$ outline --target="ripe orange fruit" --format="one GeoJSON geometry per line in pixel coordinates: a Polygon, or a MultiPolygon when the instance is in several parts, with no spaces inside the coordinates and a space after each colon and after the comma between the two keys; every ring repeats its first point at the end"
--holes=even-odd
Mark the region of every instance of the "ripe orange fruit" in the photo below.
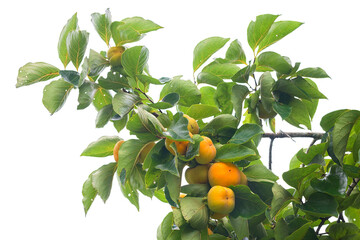
{"type": "Polygon", "coordinates": [[[118,162],[119,156],[118,158],[118,153],[121,146],[124,142],[124,140],[121,140],[117,142],[114,147],[113,151],[113,155],[116,162],[118,162]]]}
{"type": "Polygon", "coordinates": [[[175,143],[177,151],[180,155],[185,155],[189,142],[190,141],[178,141],[172,140],[168,138],[166,138],[165,142],[165,146],[169,152],[175,155],[175,153],[173,149],[172,149],[170,145],[173,143],[175,143]]]}
{"type": "Polygon", "coordinates": [[[221,219],[228,215],[228,214],[215,213],[215,212],[209,216],[214,219],[221,219]]]}
{"type": "Polygon", "coordinates": [[[206,164],[208,165],[197,165],[197,166],[192,168],[188,168],[185,172],[185,177],[186,181],[190,184],[204,184],[208,183],[208,172],[210,165],[206,164]]]}
{"type": "Polygon", "coordinates": [[[203,140],[200,142],[199,149],[199,156],[196,156],[195,159],[199,164],[207,164],[209,163],[215,158],[216,154],[216,149],[211,139],[205,136],[202,136],[203,140]]]}
{"type": "Polygon", "coordinates": [[[241,172],[235,164],[231,163],[219,162],[215,162],[210,168],[208,174],[209,182],[211,186],[215,186],[218,185],[226,187],[233,185],[235,186],[240,184],[241,182],[241,172]]]}
{"type": "Polygon", "coordinates": [[[233,191],[229,188],[221,186],[213,186],[209,191],[207,196],[208,204],[209,209],[215,213],[224,214],[228,214],[232,212],[235,207],[235,195],[233,191]]]}
{"type": "Polygon", "coordinates": [[[240,185],[247,185],[248,183],[246,175],[241,171],[240,170],[241,177],[240,181],[240,185]]]}

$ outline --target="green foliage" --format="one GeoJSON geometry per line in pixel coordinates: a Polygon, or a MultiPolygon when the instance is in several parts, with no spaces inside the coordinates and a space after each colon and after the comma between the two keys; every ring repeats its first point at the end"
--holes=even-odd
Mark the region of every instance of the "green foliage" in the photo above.
{"type": "MultiPolygon", "coordinates": [[[[155,78],[149,74],[148,60],[150,52],[148,48],[136,44],[147,33],[161,29],[160,25],[140,17],[125,18],[119,21],[112,21],[111,11],[107,9],[104,14],[93,13],[90,20],[106,47],[99,52],[90,49],[86,55],[90,38],[87,31],[79,30],[77,13],[70,18],[61,31],[58,44],[58,54],[63,66],[59,68],[44,62],[28,63],[19,69],[16,88],[50,80],[43,90],[43,104],[51,114],[57,113],[65,103],[70,92],[78,93],[78,111],[93,105],[96,112],[95,127],[101,128],[112,122],[115,129],[120,135],[124,128],[132,135],[132,139],[125,140],[117,153],[119,161],[107,163],[91,173],[83,185],[82,193],[84,210],[86,215],[97,195],[105,202],[109,197],[112,189],[113,177],[117,178],[119,186],[125,198],[139,210],[139,193],[149,197],[155,197],[174,208],[158,227],[157,239],[330,239],[358,239],[360,235],[360,196],[358,186],[360,174],[360,111],[347,109],[337,110],[323,116],[320,125],[324,132],[312,138],[321,142],[299,150],[290,162],[290,169],[282,174],[282,178],[289,188],[280,185],[278,176],[264,166],[257,147],[265,135],[264,122],[275,132],[278,117],[295,127],[310,129],[319,101],[326,98],[313,79],[331,78],[321,67],[300,68],[300,62],[292,63],[290,58],[273,51],[262,51],[297,29],[302,23],[294,21],[277,21],[279,15],[264,14],[259,16],[247,26],[247,43],[253,52],[253,60],[245,54],[245,49],[239,41],[221,37],[210,37],[198,43],[193,52],[193,80],[183,80],[181,76],[155,78]],[[235,194],[234,210],[217,221],[207,205],[207,194],[211,186],[207,183],[185,184],[181,181],[186,168],[197,166],[196,157],[201,154],[202,136],[209,137],[216,149],[216,155],[212,161],[233,163],[246,175],[247,183],[228,186],[235,194]],[[125,49],[121,56],[121,66],[111,67],[106,53],[112,43],[125,49]],[[159,100],[154,101],[149,94],[149,88],[154,85],[161,87],[159,100]],[[188,124],[194,124],[189,115],[199,127],[199,132],[189,133],[188,124]],[[213,56],[226,45],[225,57],[213,56]],[[179,150],[179,144],[185,144],[184,152],[179,150]],[[71,61],[74,69],[65,69],[71,61]],[[324,224],[329,225],[325,231],[320,231],[324,224]]],[[[80,156],[103,157],[112,156],[115,144],[122,139],[117,136],[99,138],[87,146],[80,156]]]]}

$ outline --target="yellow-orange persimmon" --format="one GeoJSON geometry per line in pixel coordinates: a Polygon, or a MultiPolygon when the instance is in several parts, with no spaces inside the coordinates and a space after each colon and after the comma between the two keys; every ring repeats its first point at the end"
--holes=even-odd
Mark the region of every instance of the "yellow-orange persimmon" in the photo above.
{"type": "Polygon", "coordinates": [[[187,150],[188,144],[189,146],[189,141],[178,141],[172,140],[168,138],[166,138],[165,142],[165,146],[169,152],[175,155],[175,153],[173,149],[170,145],[173,143],[175,143],[177,151],[180,155],[185,155],[185,154],[187,150]]]}
{"type": "Polygon", "coordinates": [[[241,177],[240,181],[240,185],[247,185],[248,183],[246,175],[241,171],[240,170],[241,177]]]}
{"type": "Polygon", "coordinates": [[[188,119],[188,123],[187,128],[192,134],[198,134],[199,132],[199,126],[195,119],[185,114],[183,116],[188,119]]]}
{"type": "Polygon", "coordinates": [[[239,185],[241,182],[241,172],[237,166],[235,164],[231,163],[219,162],[215,162],[210,168],[208,174],[209,182],[211,186],[215,186],[218,185],[226,187],[233,185],[239,185]]]}
{"type": "Polygon", "coordinates": [[[235,206],[235,195],[233,191],[229,188],[217,185],[217,186],[212,187],[209,191],[207,196],[208,206],[211,211],[215,213],[224,214],[228,214],[230,213],[234,210],[235,206]]]}
{"type": "Polygon", "coordinates": [[[117,142],[114,147],[113,151],[113,155],[116,162],[118,162],[119,156],[118,158],[118,153],[121,146],[124,142],[124,140],[121,140],[117,142]]]}
{"type": "Polygon", "coordinates": [[[202,136],[203,140],[200,142],[199,147],[199,156],[196,156],[195,159],[199,164],[207,164],[209,163],[215,158],[216,154],[216,149],[211,139],[205,136],[202,136]]]}
{"type": "Polygon", "coordinates": [[[151,150],[155,144],[155,142],[149,142],[151,143],[147,143],[141,150],[138,156],[138,158],[137,158],[139,163],[143,163],[146,157],[151,150]]]}
{"type": "Polygon", "coordinates": [[[208,164],[206,165],[198,165],[192,168],[188,168],[185,172],[185,177],[186,181],[190,184],[204,184],[208,183],[208,172],[210,165],[208,164]]]}

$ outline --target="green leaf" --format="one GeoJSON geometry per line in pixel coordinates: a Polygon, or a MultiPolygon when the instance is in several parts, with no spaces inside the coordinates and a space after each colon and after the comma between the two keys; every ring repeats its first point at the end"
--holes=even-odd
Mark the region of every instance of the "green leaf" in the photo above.
{"type": "Polygon", "coordinates": [[[79,110],[84,109],[89,106],[92,102],[94,97],[95,92],[95,88],[94,83],[86,80],[79,88],[78,104],[77,109],[79,110]]]}
{"type": "Polygon", "coordinates": [[[91,20],[97,32],[100,36],[105,42],[108,46],[111,38],[111,32],[110,28],[111,22],[111,13],[109,9],[106,9],[105,14],[95,13],[91,14],[91,20]]]}
{"type": "MultiPolygon", "coordinates": [[[[166,190],[169,192],[169,197],[170,195],[171,200],[177,203],[179,198],[180,192],[181,178],[169,172],[166,172],[165,175],[166,186],[165,189],[166,190]]],[[[168,199],[167,199],[168,201],[170,200],[168,199]]],[[[180,169],[179,171],[181,172],[180,169]]]]}
{"type": "Polygon", "coordinates": [[[111,31],[113,39],[117,46],[119,46],[128,43],[134,42],[140,40],[142,36],[142,34],[160,29],[162,27],[149,20],[146,20],[140,17],[133,17],[131,18],[126,18],[119,22],[113,22],[111,25],[111,31]]]}
{"type": "Polygon", "coordinates": [[[353,154],[353,158],[355,163],[358,163],[360,159],[360,134],[358,134],[356,140],[354,142],[352,150],[353,154]]]}
{"type": "Polygon", "coordinates": [[[99,85],[105,89],[109,89],[116,90],[123,88],[130,88],[130,86],[126,78],[120,75],[120,73],[114,72],[109,71],[106,78],[102,77],[102,76],[98,79],[99,85]]]}
{"type": "Polygon", "coordinates": [[[229,219],[231,224],[235,232],[238,239],[243,239],[249,236],[250,235],[249,230],[249,224],[247,219],[240,216],[236,217],[237,218],[231,216],[230,214],[229,219]]]}
{"type": "Polygon", "coordinates": [[[274,22],[279,15],[263,14],[265,15],[260,15],[256,17],[256,21],[251,21],[248,27],[247,32],[247,38],[249,45],[252,49],[253,49],[254,53],[256,48],[266,36],[274,22]]]}
{"type": "Polygon", "coordinates": [[[230,188],[234,191],[235,197],[235,209],[230,213],[230,217],[236,218],[240,216],[241,217],[248,219],[259,215],[264,212],[267,207],[267,205],[260,199],[258,195],[252,193],[248,187],[243,185],[239,185],[237,186],[230,186],[230,188]]]}
{"type": "Polygon", "coordinates": [[[322,179],[318,179],[316,178],[312,179],[310,183],[313,188],[317,191],[321,192],[326,193],[333,196],[339,196],[341,197],[345,195],[345,193],[347,186],[347,176],[340,166],[338,165],[334,165],[330,168],[330,172],[323,177],[322,179]]]}
{"type": "Polygon", "coordinates": [[[311,130],[311,123],[309,114],[306,106],[301,100],[293,98],[289,103],[290,108],[291,106],[291,112],[290,114],[285,120],[292,125],[297,127],[301,129],[300,125],[304,125],[305,126],[310,130],[311,130]]]}
{"type": "Polygon", "coordinates": [[[349,222],[355,224],[359,229],[360,227],[360,209],[357,209],[350,207],[345,210],[345,214],[349,221],[349,222]]]}
{"type": "Polygon", "coordinates": [[[287,240],[301,240],[305,239],[306,235],[309,230],[309,227],[311,227],[312,222],[309,222],[303,225],[299,228],[294,231],[288,236],[284,239],[287,240]]]}
{"type": "Polygon", "coordinates": [[[181,186],[181,192],[187,194],[187,196],[196,197],[203,197],[207,196],[208,191],[210,190],[210,186],[207,184],[188,184],[190,185],[185,185],[181,186]]]}
{"type": "Polygon", "coordinates": [[[289,192],[280,185],[276,183],[272,186],[273,198],[271,202],[271,207],[270,216],[273,218],[292,201],[293,197],[289,192]]]}
{"type": "Polygon", "coordinates": [[[173,229],[172,230],[173,222],[173,213],[171,212],[169,213],[168,213],[159,226],[157,230],[157,240],[167,240],[169,235],[172,233],[173,229]]]}
{"type": "Polygon", "coordinates": [[[326,96],[321,93],[318,89],[316,84],[311,80],[309,79],[305,79],[301,77],[297,77],[297,78],[291,80],[297,88],[301,90],[312,99],[326,99],[326,96]]]}
{"type": "Polygon", "coordinates": [[[257,153],[252,149],[242,145],[234,144],[228,143],[230,144],[225,144],[218,149],[217,150],[216,158],[215,159],[216,161],[227,162],[232,162],[239,161],[245,159],[249,157],[257,156],[257,153]]]}
{"type": "Polygon", "coordinates": [[[334,125],[334,129],[332,134],[333,136],[333,148],[335,156],[339,159],[341,163],[345,153],[348,140],[351,130],[356,122],[360,119],[360,111],[355,110],[351,110],[343,113],[337,118],[334,125]]]}
{"type": "Polygon", "coordinates": [[[144,143],[137,139],[129,139],[122,144],[120,149],[119,152],[119,157],[117,171],[119,177],[124,168],[125,172],[125,178],[127,178],[128,179],[135,167],[137,162],[136,161],[137,157],[140,152],[140,151],[144,145],[144,143]]]}
{"type": "Polygon", "coordinates": [[[66,41],[67,51],[69,55],[69,57],[74,66],[76,66],[75,67],[77,71],[82,61],[85,54],[85,53],[89,39],[89,33],[85,31],[75,30],[70,32],[69,33],[66,39],[66,41]]]}
{"type": "Polygon", "coordinates": [[[213,116],[218,115],[216,114],[220,113],[219,109],[215,106],[204,104],[194,104],[190,106],[191,107],[187,110],[186,114],[191,117],[197,120],[213,116]]]}
{"type": "Polygon", "coordinates": [[[291,64],[289,64],[287,60],[282,56],[277,53],[268,51],[270,52],[264,52],[259,55],[257,60],[259,65],[269,67],[278,72],[282,74],[288,74],[291,72],[292,68],[291,64]]]}
{"type": "Polygon", "coordinates": [[[231,78],[233,80],[231,81],[242,83],[247,83],[249,78],[249,76],[253,75],[256,69],[256,65],[255,64],[253,65],[248,65],[240,70],[231,78]]]}
{"type": "Polygon", "coordinates": [[[112,121],[114,126],[117,131],[118,132],[119,132],[126,126],[128,118],[128,116],[124,116],[124,117],[118,120],[110,120],[112,121]]]}
{"type": "Polygon", "coordinates": [[[249,141],[253,138],[259,135],[264,133],[263,129],[258,125],[256,124],[243,124],[236,132],[232,138],[230,139],[229,143],[239,144],[243,144],[249,141]]]}
{"type": "Polygon", "coordinates": [[[340,223],[333,224],[329,226],[328,231],[329,235],[332,239],[339,240],[343,239],[354,240],[358,239],[360,236],[360,229],[355,224],[351,223],[338,222],[340,223]]]}
{"type": "Polygon", "coordinates": [[[92,184],[94,188],[105,203],[106,201],[110,195],[112,184],[114,174],[116,170],[116,162],[113,162],[106,165],[104,165],[92,173],[92,184]]]}
{"type": "Polygon", "coordinates": [[[150,76],[144,75],[136,75],[136,78],[140,80],[143,84],[147,84],[149,83],[157,85],[162,85],[166,83],[166,82],[160,80],[162,79],[157,79],[150,76]]]}
{"type": "Polygon", "coordinates": [[[141,99],[136,95],[132,93],[121,92],[120,90],[114,97],[112,101],[113,107],[115,112],[121,116],[119,117],[122,117],[126,115],[133,109],[135,105],[141,101],[141,99]]]}
{"type": "Polygon", "coordinates": [[[28,63],[20,68],[18,72],[16,87],[26,86],[29,85],[43,81],[46,81],[55,77],[59,76],[59,69],[52,65],[45,63],[41,62],[37,62],[35,63],[28,63]]]}
{"type": "Polygon", "coordinates": [[[187,129],[188,121],[184,116],[183,118],[183,113],[179,112],[178,113],[174,115],[174,117],[173,121],[165,134],[171,139],[179,141],[191,141],[192,143],[192,139],[189,134],[189,130],[187,129]]]}
{"type": "Polygon", "coordinates": [[[203,68],[202,72],[209,73],[219,78],[224,79],[231,79],[240,69],[237,65],[229,63],[225,63],[221,64],[216,62],[214,62],[208,65],[203,68]]]}
{"type": "Polygon", "coordinates": [[[84,207],[85,215],[86,215],[97,195],[97,192],[95,188],[93,187],[92,182],[92,174],[94,173],[91,173],[88,178],[84,183],[82,189],[82,193],[83,197],[82,202],[84,207]]]}
{"type": "Polygon", "coordinates": [[[353,178],[360,178],[360,167],[358,167],[350,165],[344,164],[343,167],[343,169],[347,176],[353,178]]]}
{"type": "Polygon", "coordinates": [[[201,129],[201,134],[204,135],[211,135],[215,136],[219,134],[223,128],[230,128],[234,130],[234,133],[239,123],[239,121],[237,118],[230,114],[222,114],[218,116],[217,116],[213,119],[201,129]]]}
{"type": "MultiPolygon", "coordinates": [[[[130,202],[130,203],[134,205],[137,209],[139,212],[139,197],[138,192],[132,185],[131,187],[130,181],[127,181],[123,184],[120,183],[120,180],[119,180],[120,186],[120,188],[125,198],[126,197],[130,202]]],[[[118,175],[118,180],[119,178],[119,176],[118,175]]]]}
{"type": "Polygon", "coordinates": [[[291,113],[292,108],[288,105],[283,104],[278,102],[274,102],[272,106],[273,106],[274,111],[278,113],[281,117],[283,120],[289,117],[291,113]]]}
{"type": "Polygon", "coordinates": [[[200,66],[206,62],[211,56],[225,45],[229,40],[229,38],[215,37],[210,37],[198,43],[194,49],[193,56],[193,72],[194,72],[201,67],[200,66]]]}
{"type": "Polygon", "coordinates": [[[62,78],[67,82],[75,86],[79,86],[80,79],[80,75],[77,71],[69,70],[60,70],[59,72],[62,78]]]}
{"type": "Polygon", "coordinates": [[[299,190],[302,180],[322,166],[319,164],[313,164],[306,167],[298,168],[293,169],[283,173],[282,176],[284,181],[289,185],[299,190]]]}
{"type": "Polygon", "coordinates": [[[280,40],[284,37],[292,32],[296,29],[304,23],[302,23],[294,21],[279,21],[273,23],[267,34],[260,43],[259,46],[258,52],[262,51],[263,50],[269,46],[275,43],[280,40]]]}
{"type": "Polygon", "coordinates": [[[89,144],[85,150],[81,153],[81,156],[104,157],[112,155],[113,155],[113,150],[116,143],[122,139],[117,136],[104,136],[89,144]]]}
{"type": "Polygon", "coordinates": [[[306,213],[317,216],[318,217],[323,217],[338,216],[337,210],[338,204],[335,199],[335,198],[327,194],[318,192],[312,193],[309,197],[308,201],[301,205],[299,205],[299,208],[306,213]]]}
{"type": "Polygon", "coordinates": [[[219,108],[222,112],[223,113],[231,114],[233,110],[233,105],[231,101],[232,87],[236,84],[231,82],[229,83],[224,83],[226,82],[218,84],[214,97],[216,103],[219,108]]]}
{"type": "Polygon", "coordinates": [[[231,101],[233,105],[233,107],[235,111],[235,115],[240,121],[242,114],[242,110],[243,102],[250,91],[249,90],[246,86],[240,85],[235,85],[232,87],[231,94],[231,101]]]}
{"type": "Polygon", "coordinates": [[[321,120],[320,125],[323,129],[323,130],[327,132],[328,131],[332,128],[333,128],[338,117],[342,115],[344,113],[351,110],[345,109],[341,109],[343,110],[337,110],[329,113],[323,116],[321,120]]]}
{"type": "Polygon", "coordinates": [[[303,163],[306,165],[310,164],[314,158],[318,155],[324,155],[325,151],[326,151],[328,146],[327,143],[319,143],[321,144],[313,145],[308,149],[300,149],[296,155],[297,159],[298,159],[303,163]]]}
{"type": "Polygon", "coordinates": [[[138,110],[138,114],[143,125],[147,130],[157,136],[162,136],[164,131],[166,131],[166,130],[162,125],[158,119],[153,115],[141,107],[139,107],[138,110]]]}
{"type": "Polygon", "coordinates": [[[101,128],[105,126],[110,120],[111,118],[114,114],[113,108],[112,104],[109,104],[100,109],[97,115],[95,122],[96,128],[101,128]]]}
{"type": "Polygon", "coordinates": [[[163,87],[160,93],[160,98],[162,99],[163,98],[170,93],[177,93],[180,97],[180,99],[178,103],[180,105],[189,107],[194,104],[198,104],[200,102],[201,98],[201,94],[199,90],[195,84],[191,81],[189,80],[183,80],[179,78],[175,77],[163,87]]]}
{"type": "Polygon", "coordinates": [[[93,104],[97,111],[98,111],[105,106],[112,104],[112,97],[109,91],[99,86],[98,87],[94,94],[93,100],[93,104]]]}
{"type": "Polygon", "coordinates": [[[90,49],[89,58],[89,62],[90,72],[87,74],[90,76],[98,76],[106,67],[110,66],[110,64],[109,62],[104,56],[97,52],[92,49],[90,49]]]}
{"type": "Polygon", "coordinates": [[[246,56],[244,51],[242,47],[240,42],[237,39],[232,42],[231,43],[227,51],[226,52],[226,58],[227,60],[231,60],[233,63],[240,64],[246,64],[246,56]]]}
{"type": "Polygon", "coordinates": [[[149,57],[149,53],[148,49],[144,46],[136,46],[125,50],[125,51],[122,55],[121,62],[124,69],[128,75],[135,79],[136,79],[136,75],[138,75],[142,74],[147,63],[149,57]]]}
{"type": "Polygon", "coordinates": [[[254,180],[268,180],[274,182],[276,182],[279,178],[270,170],[263,165],[261,164],[254,164],[256,165],[252,165],[244,169],[243,172],[247,177],[253,181],[254,180]]]}
{"type": "Polygon", "coordinates": [[[74,86],[71,84],[61,79],[58,80],[52,81],[52,82],[44,87],[42,100],[43,104],[51,114],[51,115],[61,109],[61,108],[64,104],[70,92],[73,88],[74,86]]]}
{"type": "Polygon", "coordinates": [[[200,85],[200,83],[205,83],[216,87],[218,84],[224,82],[223,79],[212,74],[204,72],[200,72],[197,77],[197,81],[200,85]]]}
{"type": "Polygon", "coordinates": [[[330,78],[326,72],[322,69],[318,67],[316,68],[307,68],[300,70],[296,73],[296,75],[304,77],[315,78],[330,78]]]}
{"type": "Polygon", "coordinates": [[[58,54],[60,59],[64,66],[65,69],[66,67],[70,61],[70,60],[67,48],[66,40],[70,32],[71,32],[78,29],[78,22],[77,13],[75,13],[67,22],[65,26],[63,28],[60,35],[58,43],[58,54]]]}
{"type": "Polygon", "coordinates": [[[275,100],[272,94],[272,89],[275,83],[275,81],[272,77],[270,72],[266,72],[262,74],[259,81],[260,83],[260,90],[261,102],[267,112],[269,112],[273,109],[272,104],[273,104],[275,100]]]}
{"type": "Polygon", "coordinates": [[[147,105],[153,108],[161,109],[165,109],[173,107],[179,100],[180,99],[179,94],[175,93],[169,93],[160,101],[156,103],[150,104],[147,105]]]}
{"type": "Polygon", "coordinates": [[[180,208],[183,216],[186,221],[194,228],[199,230],[206,229],[209,217],[209,214],[208,209],[203,199],[204,198],[190,197],[180,198],[180,208]]]}
{"type": "Polygon", "coordinates": [[[138,114],[133,114],[129,119],[127,123],[126,127],[130,132],[130,134],[135,135],[140,139],[145,142],[149,141],[153,141],[158,140],[158,137],[152,133],[143,125],[138,114]]]}

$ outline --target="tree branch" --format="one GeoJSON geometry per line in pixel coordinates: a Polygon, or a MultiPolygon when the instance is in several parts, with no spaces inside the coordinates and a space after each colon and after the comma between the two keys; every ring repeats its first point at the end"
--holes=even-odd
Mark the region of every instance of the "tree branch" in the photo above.
{"type": "Polygon", "coordinates": [[[269,154],[269,160],[268,167],[271,171],[272,167],[272,153],[273,143],[275,138],[270,138],[269,154]]]}
{"type": "MultiPolygon", "coordinates": [[[[153,104],[154,104],[154,101],[143,91],[139,88],[134,88],[137,90],[141,93],[153,104]]],[[[162,113],[161,109],[158,109],[160,113],[162,113]]]]}
{"type": "Polygon", "coordinates": [[[325,133],[309,132],[280,132],[278,133],[265,133],[261,136],[263,137],[272,138],[312,138],[318,140],[316,139],[321,139],[325,133]]]}

